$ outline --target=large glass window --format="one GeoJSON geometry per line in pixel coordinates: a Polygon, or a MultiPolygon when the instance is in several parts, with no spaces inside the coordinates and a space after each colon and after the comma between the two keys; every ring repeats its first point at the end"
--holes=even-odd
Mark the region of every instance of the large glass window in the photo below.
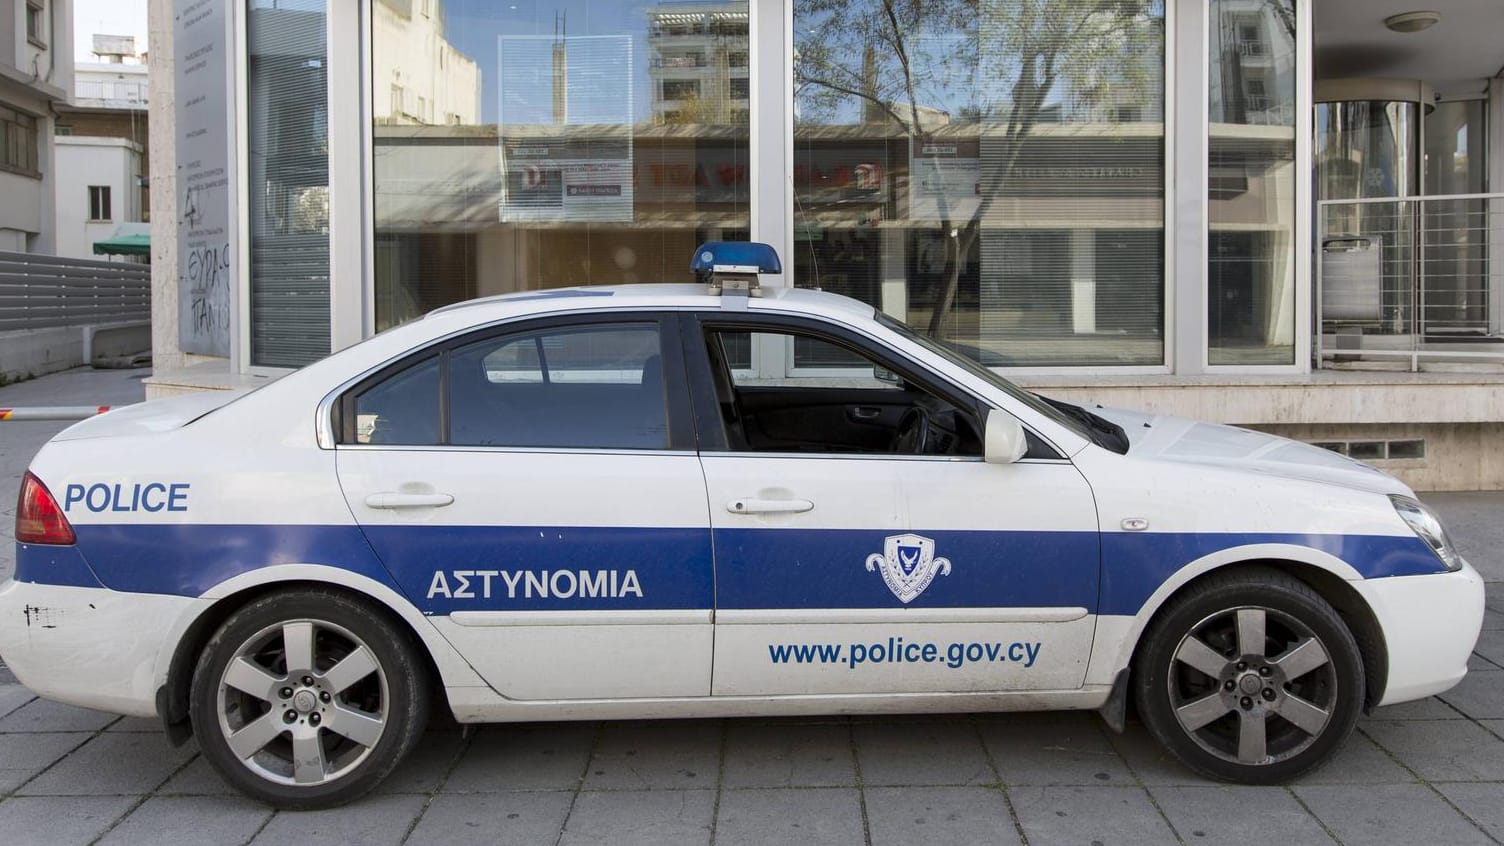
{"type": "Polygon", "coordinates": [[[992,365],[1161,365],[1164,361],[1164,5],[1158,0],[1086,4],[1077,0],[940,0],[897,4],[884,0],[794,0],[794,264],[797,285],[817,286],[863,299],[992,365]]]}
{"type": "Polygon", "coordinates": [[[424,15],[413,0],[373,0],[372,54],[374,102],[375,314],[377,330],[417,317],[434,307],[476,296],[570,285],[693,281],[687,261],[701,240],[746,238],[750,224],[748,63],[749,39],[747,2],[651,4],[610,0],[525,0],[511,4],[479,0],[431,0],[424,15]]]}
{"type": "Polygon", "coordinates": [[[326,7],[323,0],[250,0],[247,25],[250,248],[250,354],[254,366],[301,367],[330,353],[329,264],[329,201],[326,7]]]}
{"type": "MultiPolygon", "coordinates": [[[[1419,257],[1423,296],[1421,303],[1422,331],[1426,340],[1441,342],[1490,336],[1489,303],[1493,294],[1488,259],[1492,201],[1487,199],[1440,199],[1421,204],[1423,251],[1419,257]]],[[[1430,196],[1479,194],[1488,190],[1487,171],[1486,99],[1439,102],[1423,119],[1423,193],[1430,196]]],[[[1493,224],[1501,219],[1498,212],[1492,212],[1493,224]]]]}
{"type": "Polygon", "coordinates": [[[1208,309],[1209,363],[1214,365],[1293,364],[1295,360],[1295,256],[1296,16],[1293,0],[1210,0],[1210,16],[1208,309]]]}

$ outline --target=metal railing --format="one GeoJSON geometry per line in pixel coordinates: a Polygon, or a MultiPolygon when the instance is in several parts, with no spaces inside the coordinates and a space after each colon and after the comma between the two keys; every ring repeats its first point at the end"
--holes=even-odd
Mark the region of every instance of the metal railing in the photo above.
{"type": "Polygon", "coordinates": [[[1411,370],[1419,370],[1421,359],[1504,360],[1504,192],[1317,202],[1317,238],[1314,282],[1316,333],[1314,348],[1318,368],[1332,361],[1408,359],[1411,370]]]}
{"type": "Polygon", "coordinates": [[[149,321],[151,292],[150,267],[142,264],[128,264],[20,253],[0,252],[0,331],[49,328],[149,321]]]}
{"type": "Polygon", "coordinates": [[[112,101],[118,101],[145,106],[148,102],[150,88],[146,82],[134,80],[84,80],[75,81],[75,98],[80,99],[94,99],[112,101]]]}

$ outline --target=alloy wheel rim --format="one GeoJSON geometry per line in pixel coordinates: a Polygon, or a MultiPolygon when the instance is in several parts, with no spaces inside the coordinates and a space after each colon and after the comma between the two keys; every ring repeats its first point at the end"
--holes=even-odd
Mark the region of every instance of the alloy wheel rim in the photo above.
{"type": "Polygon", "coordinates": [[[371,648],[349,630],[325,621],[304,618],[267,626],[243,642],[226,666],[218,683],[217,699],[219,727],[232,755],[258,777],[279,784],[306,787],[334,782],[361,765],[384,735],[389,716],[389,690],[386,675],[371,648]]]}
{"type": "Polygon", "coordinates": [[[1201,749],[1225,761],[1247,766],[1266,766],[1289,760],[1305,751],[1320,738],[1331,723],[1339,690],[1334,663],[1326,646],[1308,626],[1286,612],[1259,606],[1245,606],[1213,613],[1192,627],[1179,643],[1170,660],[1168,683],[1171,708],[1178,725],[1201,749]]]}

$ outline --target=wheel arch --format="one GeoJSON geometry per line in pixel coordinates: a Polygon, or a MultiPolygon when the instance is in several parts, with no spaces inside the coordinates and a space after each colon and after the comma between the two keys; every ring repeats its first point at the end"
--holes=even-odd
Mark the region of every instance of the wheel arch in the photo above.
{"type": "Polygon", "coordinates": [[[1381,699],[1387,685],[1388,655],[1383,630],[1373,609],[1351,583],[1363,578],[1352,566],[1330,554],[1306,547],[1269,544],[1235,548],[1214,553],[1181,568],[1155,591],[1132,618],[1122,618],[1126,624],[1119,638],[1105,638],[1117,644],[1116,653],[1101,673],[1092,672],[1092,677],[1103,681],[1126,685],[1146,631],[1174,598],[1209,577],[1239,570],[1272,569],[1299,580],[1310,587],[1337,610],[1358,643],[1365,672],[1365,711],[1371,711],[1381,699]]]}
{"type": "Polygon", "coordinates": [[[469,665],[412,604],[386,585],[343,569],[324,566],[295,564],[261,568],[230,579],[206,591],[195,611],[177,622],[168,642],[172,647],[158,654],[156,701],[158,714],[173,742],[182,742],[193,734],[189,721],[189,700],[193,671],[199,655],[216,630],[237,610],[269,593],[302,587],[338,591],[368,604],[413,640],[437,683],[437,694],[443,696],[447,688],[486,686],[469,665]]]}

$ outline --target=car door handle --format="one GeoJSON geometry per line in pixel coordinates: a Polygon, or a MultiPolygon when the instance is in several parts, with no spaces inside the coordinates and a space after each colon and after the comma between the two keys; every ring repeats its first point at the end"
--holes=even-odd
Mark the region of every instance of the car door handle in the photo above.
{"type": "Polygon", "coordinates": [[[870,406],[858,406],[850,409],[850,415],[853,419],[861,421],[870,421],[875,420],[881,415],[881,408],[870,406]]]}
{"type": "Polygon", "coordinates": [[[808,500],[800,499],[777,499],[739,498],[728,502],[726,507],[729,512],[739,514],[762,513],[798,513],[810,511],[814,508],[814,503],[808,500]]]}
{"type": "Polygon", "coordinates": [[[454,496],[443,493],[417,493],[379,492],[368,495],[364,501],[367,506],[374,509],[398,509],[449,506],[454,500],[454,496]]]}

